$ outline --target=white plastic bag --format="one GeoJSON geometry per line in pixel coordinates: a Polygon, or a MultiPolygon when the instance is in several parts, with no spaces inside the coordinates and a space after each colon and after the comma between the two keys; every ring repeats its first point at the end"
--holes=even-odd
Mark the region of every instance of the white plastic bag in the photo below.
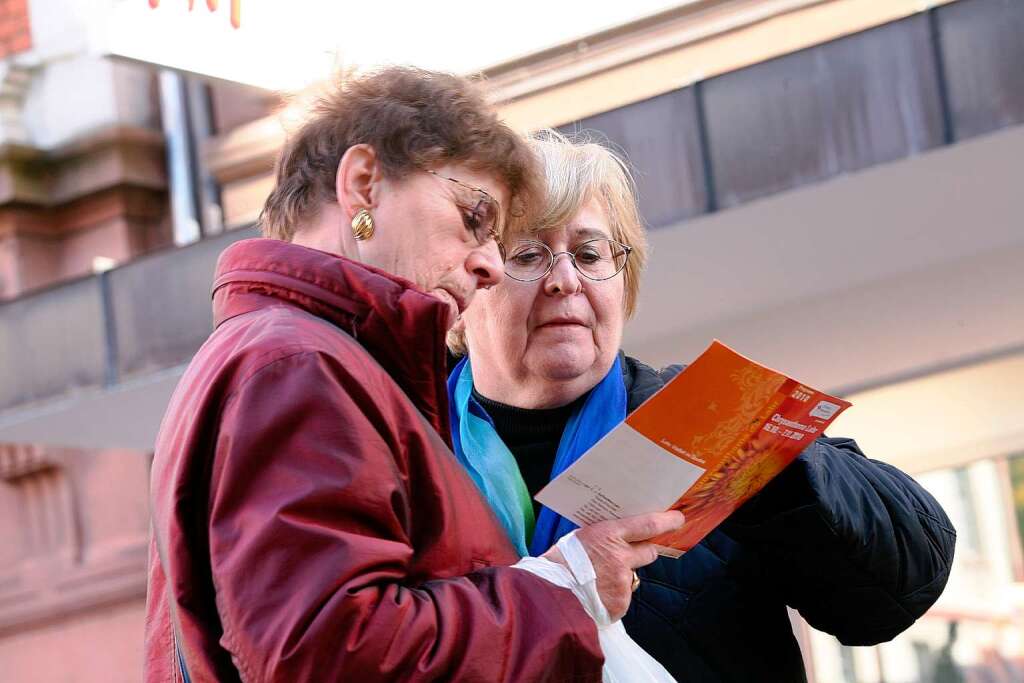
{"type": "Polygon", "coordinates": [[[652,657],[631,639],[620,621],[611,621],[596,589],[596,576],[591,562],[583,546],[573,532],[558,541],[557,545],[569,568],[541,557],[527,557],[513,566],[530,572],[555,584],[573,591],[587,612],[597,625],[599,640],[605,659],[602,676],[604,683],[676,683],[674,678],[652,657]]]}

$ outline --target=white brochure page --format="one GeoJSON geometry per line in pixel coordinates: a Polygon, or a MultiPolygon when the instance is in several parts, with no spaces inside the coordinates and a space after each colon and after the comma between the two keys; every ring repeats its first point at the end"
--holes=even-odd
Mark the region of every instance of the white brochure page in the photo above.
{"type": "Polygon", "coordinates": [[[604,520],[621,518],[638,514],[666,510],[686,492],[705,470],[672,454],[623,422],[608,434],[584,455],[538,493],[535,499],[580,526],[604,520]]]}

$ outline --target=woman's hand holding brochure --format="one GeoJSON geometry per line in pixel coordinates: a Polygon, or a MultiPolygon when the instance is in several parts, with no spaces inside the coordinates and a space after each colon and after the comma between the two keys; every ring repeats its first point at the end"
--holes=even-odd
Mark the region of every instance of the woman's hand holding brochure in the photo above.
{"type": "MultiPolygon", "coordinates": [[[[598,578],[590,557],[577,535],[583,530],[577,530],[561,538],[555,547],[564,564],[542,557],[525,557],[513,567],[528,571],[552,583],[572,590],[597,626],[599,639],[605,658],[603,677],[604,683],[675,683],[675,679],[652,657],[636,644],[626,632],[619,618],[612,619],[598,591],[598,578]]],[[[651,561],[655,557],[652,550],[651,561]]]]}

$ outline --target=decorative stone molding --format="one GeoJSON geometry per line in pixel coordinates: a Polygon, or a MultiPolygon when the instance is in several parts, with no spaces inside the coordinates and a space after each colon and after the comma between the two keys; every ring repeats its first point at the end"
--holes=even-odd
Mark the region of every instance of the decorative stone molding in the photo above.
{"type": "Polygon", "coordinates": [[[144,495],[148,466],[142,462],[143,454],[105,453],[16,444],[0,444],[0,508],[11,512],[0,523],[8,547],[0,556],[0,635],[74,613],[144,596],[148,525],[144,507],[138,510],[140,519],[113,526],[121,531],[110,537],[110,523],[88,522],[104,490],[111,492],[127,484],[142,491],[130,496],[107,497],[120,515],[131,510],[130,500],[144,495]],[[112,475],[124,473],[109,463],[134,455],[140,462],[129,470],[136,481],[117,481],[112,475]]]}
{"type": "Polygon", "coordinates": [[[33,445],[11,444],[0,444],[0,479],[9,483],[14,483],[27,477],[56,469],[59,465],[52,452],[48,453],[46,449],[33,445]]]}
{"type": "Polygon", "coordinates": [[[28,142],[29,137],[22,118],[22,113],[24,106],[24,100],[31,82],[32,70],[25,66],[9,60],[0,62],[0,144],[23,144],[28,142]]]}
{"type": "Polygon", "coordinates": [[[90,273],[93,259],[99,257],[120,261],[170,243],[169,209],[166,196],[167,184],[163,136],[156,130],[116,125],[54,149],[44,150],[12,142],[0,143],[0,300],[13,297],[27,290],[90,273]]]}
{"type": "Polygon", "coordinates": [[[41,207],[58,207],[103,190],[119,186],[130,186],[162,191],[167,187],[163,137],[158,131],[134,127],[117,126],[97,131],[89,136],[46,152],[23,144],[0,144],[0,206],[13,202],[41,207]]]}
{"type": "Polygon", "coordinates": [[[18,498],[22,535],[24,559],[30,563],[53,562],[68,564],[75,561],[80,556],[80,535],[73,502],[73,496],[63,465],[64,451],[31,445],[3,444],[0,448],[0,479],[9,485],[8,496],[12,493],[18,498]]]}

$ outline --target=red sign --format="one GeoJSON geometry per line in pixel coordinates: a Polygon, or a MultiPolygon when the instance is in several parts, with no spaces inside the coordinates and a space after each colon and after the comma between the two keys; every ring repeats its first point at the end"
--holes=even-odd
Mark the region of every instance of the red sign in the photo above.
{"type": "MultiPolygon", "coordinates": [[[[231,25],[237,30],[240,26],[240,10],[241,0],[231,0],[230,19],[231,25]]],[[[220,4],[219,0],[206,0],[206,5],[211,12],[216,12],[220,4]]],[[[148,0],[150,8],[156,9],[160,4],[160,0],[148,0]]],[[[188,8],[190,12],[194,9],[195,0],[188,0],[188,8]]]]}

